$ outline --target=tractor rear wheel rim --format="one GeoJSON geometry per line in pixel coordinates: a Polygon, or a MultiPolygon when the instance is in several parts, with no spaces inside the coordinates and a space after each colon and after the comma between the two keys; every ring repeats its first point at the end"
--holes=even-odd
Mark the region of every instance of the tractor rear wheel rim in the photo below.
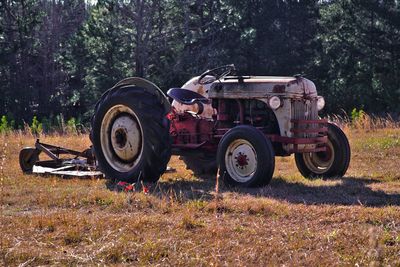
{"type": "Polygon", "coordinates": [[[228,147],[226,151],[225,157],[225,161],[226,169],[231,178],[237,182],[242,183],[247,182],[252,179],[257,169],[257,155],[255,150],[252,144],[246,140],[242,139],[237,139],[231,143],[228,147]]]}
{"type": "Polygon", "coordinates": [[[116,170],[120,172],[127,172],[133,169],[138,163],[143,152],[143,136],[141,124],[136,114],[129,107],[120,104],[112,107],[107,111],[103,118],[100,132],[101,144],[104,156],[109,164],[116,170]]]}
{"type": "Polygon", "coordinates": [[[335,152],[332,144],[330,140],[329,139],[326,145],[326,152],[324,152],[304,153],[303,156],[304,162],[308,169],[312,171],[313,173],[317,174],[321,174],[321,175],[325,173],[332,167],[334,160],[335,156],[335,152]]]}

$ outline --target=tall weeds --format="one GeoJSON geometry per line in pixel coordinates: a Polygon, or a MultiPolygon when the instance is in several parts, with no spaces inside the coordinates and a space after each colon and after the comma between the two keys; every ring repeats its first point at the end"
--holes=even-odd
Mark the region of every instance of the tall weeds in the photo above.
{"type": "Polygon", "coordinates": [[[358,112],[358,116],[354,116],[350,117],[345,113],[342,115],[335,114],[326,116],[329,120],[343,127],[348,127],[353,129],[364,130],[370,130],[383,129],[390,128],[388,129],[400,128],[400,121],[395,120],[389,113],[385,116],[381,116],[371,115],[364,112],[358,112]]]}
{"type": "MultiPolygon", "coordinates": [[[[3,232],[3,228],[4,226],[2,222],[3,222],[3,210],[5,205],[4,204],[4,190],[5,174],[4,170],[6,165],[7,145],[7,143],[5,139],[5,135],[3,135],[3,146],[1,150],[0,159],[0,205],[1,203],[0,212],[0,227],[2,234],[3,232]]],[[[5,246],[3,236],[1,233],[0,242],[0,250],[1,256],[3,263],[4,267],[6,264],[6,259],[5,246]]]]}

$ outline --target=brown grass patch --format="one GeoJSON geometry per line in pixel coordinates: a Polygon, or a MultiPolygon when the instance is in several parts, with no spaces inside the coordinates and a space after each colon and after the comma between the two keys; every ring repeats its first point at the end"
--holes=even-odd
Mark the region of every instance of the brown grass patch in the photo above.
{"type": "MultiPolygon", "coordinates": [[[[2,144],[0,152],[2,156],[0,212],[1,242],[0,253],[1,265],[139,265],[165,265],[184,266],[221,265],[300,265],[304,266],[325,265],[400,265],[400,178],[398,169],[400,165],[400,129],[393,127],[380,128],[377,123],[372,127],[344,127],[352,147],[352,163],[345,178],[333,180],[309,180],[302,177],[296,169],[293,158],[278,158],[273,181],[267,187],[256,189],[241,189],[229,190],[220,184],[218,198],[215,193],[215,177],[204,179],[194,176],[177,157],[173,157],[170,163],[178,172],[165,174],[157,185],[152,187],[149,194],[116,192],[109,190],[106,179],[63,179],[51,176],[45,177],[22,175],[18,165],[18,152],[24,146],[33,145],[35,138],[21,133],[0,137],[2,144]]],[[[43,141],[84,150],[90,143],[86,135],[63,136],[42,136],[43,141]]]]}

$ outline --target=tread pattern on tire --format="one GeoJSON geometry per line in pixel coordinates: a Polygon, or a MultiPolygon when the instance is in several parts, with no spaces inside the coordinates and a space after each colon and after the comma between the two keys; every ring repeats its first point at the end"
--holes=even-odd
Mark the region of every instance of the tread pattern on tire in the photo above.
{"type": "Polygon", "coordinates": [[[94,114],[92,118],[90,138],[93,144],[94,151],[99,164],[100,169],[104,172],[107,178],[131,182],[135,182],[137,178],[138,180],[140,173],[144,181],[153,182],[157,181],[164,172],[171,157],[171,145],[169,133],[169,120],[165,117],[169,111],[164,108],[162,97],[158,92],[152,93],[142,88],[134,86],[124,86],[107,90],[96,104],[94,114]],[[100,138],[100,130],[102,119],[107,109],[119,101],[133,110],[139,119],[143,129],[144,141],[142,159],[135,168],[127,173],[122,173],[115,170],[110,166],[105,158],[101,149],[100,138]]]}

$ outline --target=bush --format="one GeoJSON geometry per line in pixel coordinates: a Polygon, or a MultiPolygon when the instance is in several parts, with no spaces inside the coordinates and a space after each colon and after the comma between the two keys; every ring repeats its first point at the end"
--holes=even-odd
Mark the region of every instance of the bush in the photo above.
{"type": "Polygon", "coordinates": [[[33,135],[37,135],[42,133],[43,129],[42,122],[41,124],[35,115],[32,120],[32,123],[30,127],[31,132],[33,135]]]}
{"type": "Polygon", "coordinates": [[[362,109],[358,110],[355,108],[354,108],[351,113],[351,120],[354,122],[358,120],[363,119],[365,115],[365,113],[362,109]]]}
{"type": "Polygon", "coordinates": [[[67,133],[73,134],[77,133],[76,125],[77,123],[75,118],[73,117],[71,117],[67,122],[67,124],[66,129],[67,133]]]}
{"type": "Polygon", "coordinates": [[[0,134],[3,134],[11,132],[13,128],[14,121],[10,121],[12,122],[9,124],[7,118],[8,117],[4,115],[1,117],[0,124],[0,134]]]}
{"type": "Polygon", "coordinates": [[[366,118],[370,119],[362,109],[358,110],[355,108],[354,108],[351,113],[351,125],[356,128],[365,128],[369,122],[370,121],[366,118]]]}

